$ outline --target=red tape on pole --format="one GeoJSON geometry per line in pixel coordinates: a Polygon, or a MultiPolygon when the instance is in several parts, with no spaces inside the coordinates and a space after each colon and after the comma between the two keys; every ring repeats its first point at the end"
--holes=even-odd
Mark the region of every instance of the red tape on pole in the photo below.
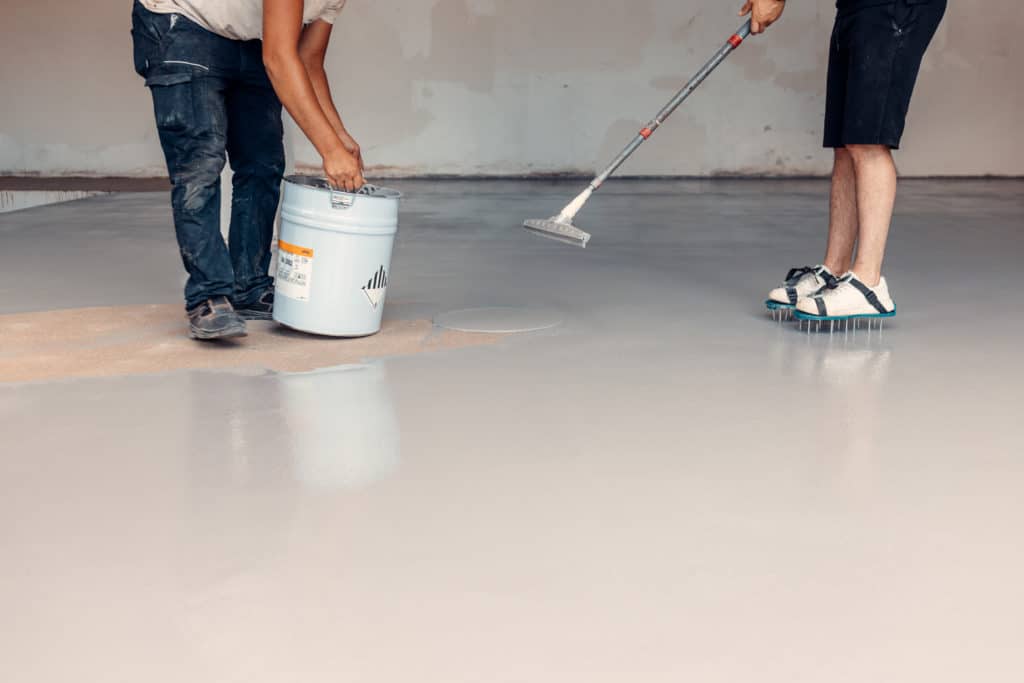
{"type": "Polygon", "coordinates": [[[739,47],[743,40],[744,39],[737,34],[735,34],[728,39],[728,43],[732,45],[734,49],[735,48],[739,47]]]}

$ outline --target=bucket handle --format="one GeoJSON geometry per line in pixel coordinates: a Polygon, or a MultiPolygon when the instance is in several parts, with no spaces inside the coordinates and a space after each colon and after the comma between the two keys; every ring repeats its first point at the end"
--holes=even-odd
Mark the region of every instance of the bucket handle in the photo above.
{"type": "Polygon", "coordinates": [[[330,192],[331,205],[332,209],[348,209],[352,207],[355,201],[355,196],[343,192],[338,190],[332,189],[330,192]]]}
{"type": "Polygon", "coordinates": [[[331,203],[332,209],[348,209],[353,206],[357,195],[362,196],[372,196],[379,188],[366,182],[355,194],[343,192],[332,188],[330,192],[331,203]]]}

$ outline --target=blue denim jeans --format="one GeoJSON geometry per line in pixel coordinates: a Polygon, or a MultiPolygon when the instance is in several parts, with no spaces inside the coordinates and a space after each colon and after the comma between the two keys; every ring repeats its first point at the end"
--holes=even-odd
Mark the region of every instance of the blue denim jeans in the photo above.
{"type": "Polygon", "coordinates": [[[181,258],[189,276],[185,289],[186,308],[193,308],[212,296],[228,296],[237,306],[254,302],[274,283],[268,274],[273,230],[285,165],[281,106],[263,66],[261,41],[234,41],[213,34],[183,16],[150,12],[136,0],[131,17],[135,68],[151,90],[158,132],[172,184],[172,209],[181,258]],[[228,244],[223,239],[220,227],[220,176],[227,159],[233,171],[233,192],[228,244]]]}

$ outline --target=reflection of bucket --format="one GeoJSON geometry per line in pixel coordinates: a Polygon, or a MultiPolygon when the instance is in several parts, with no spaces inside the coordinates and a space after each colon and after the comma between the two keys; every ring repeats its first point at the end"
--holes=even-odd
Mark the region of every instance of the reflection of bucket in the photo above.
{"type": "Polygon", "coordinates": [[[281,396],[296,468],[296,477],[304,485],[318,489],[350,489],[366,487],[387,476],[397,468],[400,457],[399,425],[392,401],[384,367],[380,365],[365,365],[281,376],[281,396]]]}
{"type": "Polygon", "coordinates": [[[335,191],[321,178],[291,176],[285,180],[281,214],[274,319],[289,327],[321,335],[350,337],[370,335],[380,331],[386,290],[389,281],[392,250],[398,227],[398,207],[400,192],[368,185],[355,194],[335,191]]]}

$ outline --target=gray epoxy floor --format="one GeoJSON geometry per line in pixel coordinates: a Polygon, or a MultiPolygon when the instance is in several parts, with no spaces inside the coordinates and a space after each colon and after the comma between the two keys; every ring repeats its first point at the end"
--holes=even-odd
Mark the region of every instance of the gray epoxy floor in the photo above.
{"type": "MultiPolygon", "coordinates": [[[[761,309],[765,291],[791,266],[817,262],[823,246],[827,185],[816,181],[614,182],[580,216],[595,238],[586,252],[533,237],[516,228],[523,218],[549,216],[575,192],[575,182],[398,182],[407,195],[390,294],[406,317],[476,306],[553,306],[567,316],[560,328],[487,345],[303,374],[204,372],[0,386],[0,679],[14,683],[65,681],[446,681],[997,682],[1022,680],[1024,441],[1022,437],[1020,255],[1024,249],[1024,182],[907,181],[903,184],[887,269],[901,316],[880,335],[807,335],[769,321],[761,309]]],[[[105,197],[0,216],[0,314],[56,308],[175,302],[181,278],[162,194],[105,197]]]]}

